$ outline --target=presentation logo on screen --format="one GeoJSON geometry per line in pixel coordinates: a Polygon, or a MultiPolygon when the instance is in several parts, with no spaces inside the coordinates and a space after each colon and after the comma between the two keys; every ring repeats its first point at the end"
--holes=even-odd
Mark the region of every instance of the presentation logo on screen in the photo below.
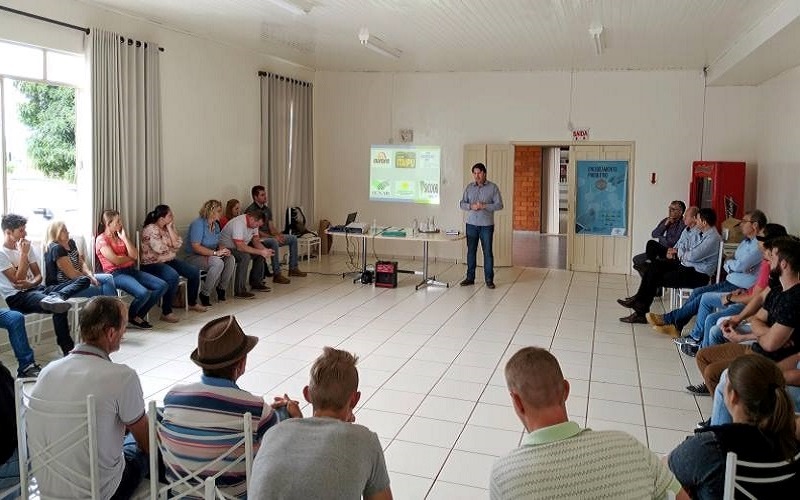
{"type": "Polygon", "coordinates": [[[370,151],[370,178],[369,195],[371,201],[390,201],[407,203],[440,204],[441,147],[437,146],[389,145],[372,145],[370,151]]]}

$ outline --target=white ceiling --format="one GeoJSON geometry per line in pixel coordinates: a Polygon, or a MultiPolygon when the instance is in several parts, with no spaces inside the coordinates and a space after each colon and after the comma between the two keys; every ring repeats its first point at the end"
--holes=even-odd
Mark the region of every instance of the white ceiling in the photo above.
{"type": "Polygon", "coordinates": [[[800,0],[289,0],[310,10],[309,14],[293,14],[267,0],[80,0],[89,3],[144,18],[183,32],[248,48],[318,70],[345,71],[488,71],[662,69],[702,69],[710,66],[710,82],[729,85],[757,84],[800,64],[800,4],[800,0]],[[365,49],[359,43],[357,33],[363,26],[403,54],[396,60],[365,49]],[[603,53],[597,56],[589,30],[592,25],[603,25],[603,53]]]}

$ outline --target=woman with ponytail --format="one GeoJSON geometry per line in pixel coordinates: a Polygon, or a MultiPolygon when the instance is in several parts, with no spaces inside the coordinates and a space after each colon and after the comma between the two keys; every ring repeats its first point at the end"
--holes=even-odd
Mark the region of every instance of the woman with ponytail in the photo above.
{"type": "MultiPolygon", "coordinates": [[[[693,499],[717,499],[723,496],[726,456],[727,452],[735,452],[739,460],[767,463],[789,461],[788,470],[800,475],[800,463],[797,459],[800,445],[797,440],[794,406],[787,393],[785,381],[780,368],[771,360],[756,353],[739,357],[731,363],[727,371],[727,383],[723,395],[725,404],[732,418],[732,423],[709,426],[699,430],[670,453],[668,459],[669,467],[693,499]]],[[[748,484],[747,490],[757,498],[795,498],[797,491],[790,493],[784,484],[773,486],[766,484],[748,484]]]]}
{"type": "Polygon", "coordinates": [[[152,325],[145,319],[149,310],[154,306],[167,290],[167,283],[155,276],[137,269],[136,264],[138,260],[137,248],[128,237],[123,225],[119,212],[115,210],[105,210],[101,217],[101,221],[98,226],[98,234],[95,241],[95,251],[104,271],[112,275],[117,288],[131,294],[134,298],[129,307],[128,313],[129,327],[141,329],[152,329],[152,325]]]}
{"type": "Polygon", "coordinates": [[[178,317],[173,313],[173,304],[179,285],[180,276],[187,278],[187,296],[189,309],[198,312],[206,312],[206,306],[197,304],[200,285],[200,272],[199,268],[176,258],[177,253],[183,242],[175,229],[173,213],[169,206],[161,204],[157,206],[146,215],[141,236],[141,269],[165,281],[168,286],[162,301],[162,314],[161,319],[166,322],[175,323],[179,321],[178,317]]]}

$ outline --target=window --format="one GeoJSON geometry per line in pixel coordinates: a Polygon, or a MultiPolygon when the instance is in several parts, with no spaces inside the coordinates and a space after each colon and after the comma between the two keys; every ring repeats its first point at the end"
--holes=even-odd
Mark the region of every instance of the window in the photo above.
{"type": "Polygon", "coordinates": [[[3,213],[17,213],[28,218],[28,240],[42,241],[50,221],[63,220],[76,235],[85,225],[79,215],[79,200],[76,137],[77,112],[76,106],[85,69],[84,55],[66,53],[0,41],[0,146],[2,150],[2,185],[0,191],[3,213]]]}

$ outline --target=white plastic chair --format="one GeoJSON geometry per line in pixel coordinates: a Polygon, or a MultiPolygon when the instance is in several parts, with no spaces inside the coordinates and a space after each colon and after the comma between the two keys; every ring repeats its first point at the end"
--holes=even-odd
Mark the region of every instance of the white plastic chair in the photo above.
{"type": "MultiPolygon", "coordinates": [[[[690,296],[694,288],[670,288],[670,310],[680,309],[684,303],[690,296]]],[[[721,240],[718,254],[717,265],[715,277],[713,277],[708,281],[714,280],[714,283],[719,283],[721,278],[724,246],[725,242],[721,240]]]]}
{"type": "Polygon", "coordinates": [[[151,500],[171,498],[179,499],[188,495],[201,496],[207,500],[235,498],[216,488],[215,480],[243,462],[245,463],[245,481],[249,486],[253,457],[253,436],[252,417],[249,412],[244,414],[242,418],[231,418],[231,427],[241,425],[243,430],[239,432],[206,436],[185,434],[167,427],[161,423],[163,412],[157,408],[155,400],[148,404],[148,426],[150,449],[150,480],[151,500]],[[211,442],[232,441],[231,445],[219,456],[207,462],[189,461],[177,455],[162,441],[162,437],[168,440],[201,442],[206,441],[211,442]],[[158,454],[160,450],[166,469],[178,479],[166,484],[158,484],[158,454]],[[217,471],[214,475],[205,477],[203,472],[209,470],[217,471]],[[245,451],[236,458],[230,459],[243,447],[245,451]],[[176,463],[181,470],[175,467],[176,463]]]}
{"type": "MultiPolygon", "coordinates": [[[[35,379],[16,379],[15,389],[18,442],[18,451],[20,462],[20,483],[21,491],[30,493],[30,486],[36,482],[35,492],[40,499],[101,499],[95,399],[93,395],[88,395],[85,401],[75,402],[59,402],[57,406],[29,395],[35,379]],[[74,422],[72,429],[66,433],[45,437],[43,442],[28,438],[27,426],[31,425],[48,427],[49,422],[58,422],[58,428],[62,427],[65,421],[74,422]],[[61,459],[62,455],[76,448],[88,450],[89,475],[87,479],[87,471],[74,469],[75,464],[61,459]],[[52,491],[43,491],[42,484],[60,483],[60,486],[52,491]],[[38,477],[48,476],[49,481],[34,481],[38,477]]],[[[27,493],[23,498],[29,498],[27,493]]]]}
{"type": "Polygon", "coordinates": [[[737,493],[752,500],[756,500],[756,496],[747,489],[759,485],[780,483],[784,482],[791,483],[797,474],[797,462],[800,458],[800,452],[793,458],[794,462],[786,461],[767,463],[750,462],[738,460],[736,453],[728,452],[726,458],[726,464],[723,500],[734,500],[737,493]],[[754,473],[756,477],[749,476],[754,473]]]}

